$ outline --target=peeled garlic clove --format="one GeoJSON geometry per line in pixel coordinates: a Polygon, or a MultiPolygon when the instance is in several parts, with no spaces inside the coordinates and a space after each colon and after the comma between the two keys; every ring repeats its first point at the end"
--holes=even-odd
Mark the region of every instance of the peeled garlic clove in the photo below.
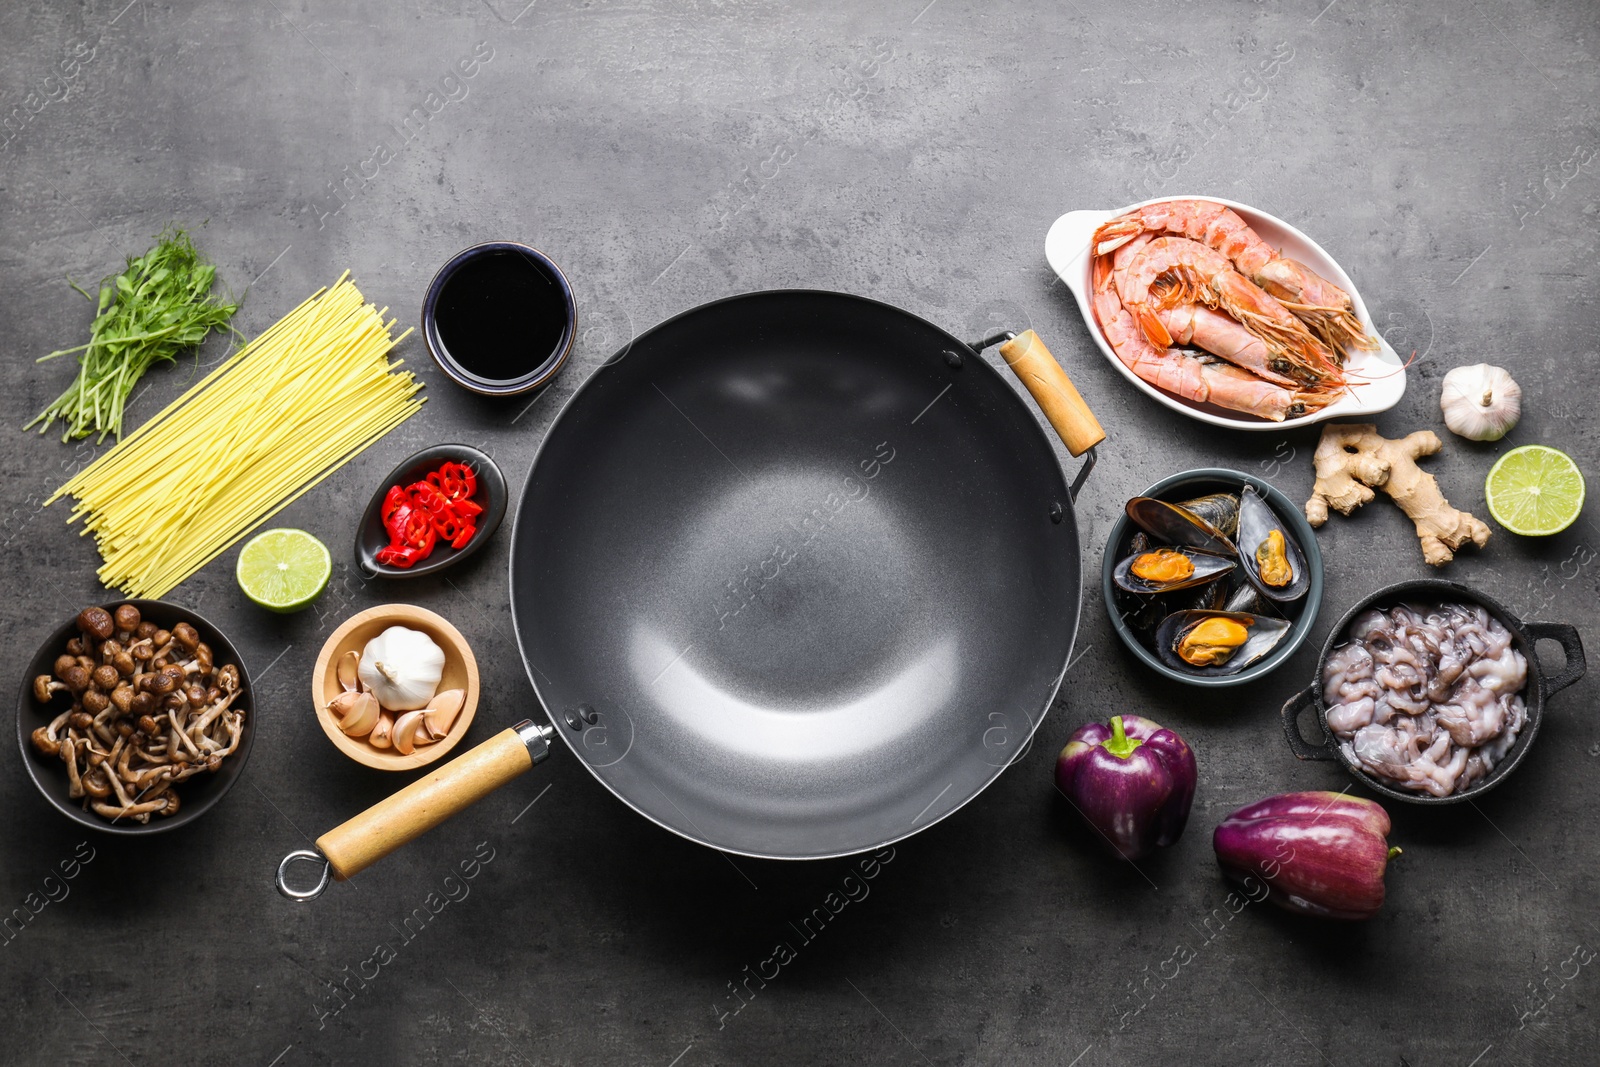
{"type": "Polygon", "coordinates": [[[371,733],[379,720],[381,709],[377,700],[370,693],[342,693],[335,701],[330,703],[330,707],[344,698],[349,698],[347,702],[348,709],[339,722],[339,727],[345,734],[355,737],[364,737],[371,733]]]}
{"type": "Polygon", "coordinates": [[[395,721],[385,712],[380,711],[377,722],[368,736],[369,743],[378,749],[386,749],[392,747],[392,732],[395,721]]]}
{"type": "Polygon", "coordinates": [[[418,732],[423,726],[424,713],[421,709],[407,712],[399,717],[394,724],[392,734],[393,745],[396,751],[404,755],[412,754],[416,745],[418,732]]]}
{"type": "Polygon", "coordinates": [[[358,675],[360,654],[357,650],[350,650],[339,658],[336,669],[337,679],[342,689],[346,692],[352,692],[357,691],[361,688],[358,675]]]}
{"type": "Polygon", "coordinates": [[[442,739],[446,736],[459,716],[465,702],[466,694],[463,689],[443,690],[435,695],[424,712],[426,730],[432,740],[442,739]]]}

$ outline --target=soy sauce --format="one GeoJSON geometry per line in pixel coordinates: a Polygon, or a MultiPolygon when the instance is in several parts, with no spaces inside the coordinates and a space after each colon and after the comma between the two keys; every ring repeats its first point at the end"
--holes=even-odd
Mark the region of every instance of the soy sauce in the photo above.
{"type": "Polygon", "coordinates": [[[566,305],[561,288],[548,270],[534,258],[511,251],[492,251],[466,261],[445,281],[436,306],[435,320],[440,340],[450,358],[469,374],[491,381],[511,381],[532,373],[556,352],[566,328],[566,305]]]}

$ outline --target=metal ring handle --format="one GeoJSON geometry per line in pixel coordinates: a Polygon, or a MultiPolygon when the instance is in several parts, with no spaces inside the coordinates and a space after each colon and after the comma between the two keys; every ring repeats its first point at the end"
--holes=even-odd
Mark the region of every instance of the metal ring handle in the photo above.
{"type": "Polygon", "coordinates": [[[275,883],[279,892],[288,899],[304,902],[316,899],[325,891],[332,879],[331,863],[319,852],[309,849],[298,849],[286,855],[278,867],[275,883]],[[296,860],[320,862],[323,868],[320,880],[312,889],[295,889],[289,885],[286,877],[288,867],[296,860]]]}
{"type": "Polygon", "coordinates": [[[1330,761],[1336,759],[1333,739],[1319,723],[1318,728],[1324,739],[1319,745],[1307,742],[1300,730],[1300,720],[1306,710],[1314,708],[1316,686],[1308,687],[1289,699],[1282,708],[1282,719],[1288,744],[1296,757],[1303,760],[1330,761]]]}
{"type": "Polygon", "coordinates": [[[1532,643],[1545,639],[1557,641],[1562,647],[1564,654],[1564,664],[1559,673],[1545,679],[1546,698],[1578,681],[1586,672],[1586,662],[1579,632],[1570,624],[1531,622],[1523,625],[1532,643]]]}

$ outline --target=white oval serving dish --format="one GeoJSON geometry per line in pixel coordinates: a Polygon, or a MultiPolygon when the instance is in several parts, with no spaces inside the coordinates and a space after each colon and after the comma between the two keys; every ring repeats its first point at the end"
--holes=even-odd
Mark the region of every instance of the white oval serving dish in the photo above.
{"type": "Polygon", "coordinates": [[[1334,419],[1348,419],[1375,414],[1393,408],[1407,388],[1403,361],[1377,331],[1363,299],[1348,275],[1318,244],[1290,224],[1250,206],[1215,196],[1163,196],[1114,210],[1081,210],[1065,213],[1049,228],[1044,251],[1051,267],[1073,293],[1090,334],[1109,362],[1129,381],[1162,404],[1189,417],[1218,426],[1251,431],[1277,431],[1334,419]],[[1091,308],[1091,262],[1088,254],[1093,232],[1106,221],[1144,205],[1186,199],[1206,200],[1228,206],[1242,217],[1262,239],[1349,293],[1357,316],[1379,343],[1378,350],[1351,352],[1345,367],[1354,385],[1335,401],[1314,413],[1278,423],[1182,398],[1143,381],[1121,362],[1105,339],[1091,308]]]}

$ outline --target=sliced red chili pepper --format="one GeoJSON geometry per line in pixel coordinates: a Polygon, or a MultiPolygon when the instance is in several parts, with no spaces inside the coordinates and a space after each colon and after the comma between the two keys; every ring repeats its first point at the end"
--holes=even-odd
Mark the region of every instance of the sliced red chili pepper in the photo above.
{"type": "Polygon", "coordinates": [[[449,506],[451,500],[435,485],[426,481],[421,481],[409,486],[407,490],[415,502],[424,509],[431,511],[439,511],[449,506]]]}
{"type": "Polygon", "coordinates": [[[416,510],[408,503],[403,503],[398,506],[384,518],[383,525],[390,536],[391,542],[398,544],[404,540],[404,533],[406,525],[416,510]]]}
{"type": "Polygon", "coordinates": [[[452,542],[460,535],[463,525],[460,519],[449,509],[444,509],[433,513],[431,521],[433,528],[441,540],[452,542]]]}
{"type": "Polygon", "coordinates": [[[381,516],[386,522],[391,514],[399,507],[409,503],[409,496],[402,487],[397,485],[391,487],[386,495],[381,508],[381,516]]]}
{"type": "Polygon", "coordinates": [[[447,462],[436,471],[428,474],[427,480],[442,491],[446,497],[452,500],[461,500],[472,496],[476,489],[476,476],[470,467],[461,463],[447,462]]]}
{"type": "Polygon", "coordinates": [[[423,555],[419,550],[404,546],[389,545],[379,550],[376,554],[376,559],[380,564],[402,568],[408,568],[421,559],[423,555]]]}
{"type": "Polygon", "coordinates": [[[379,512],[391,542],[375,555],[379,563],[404,569],[427,557],[440,540],[458,549],[465,547],[476,533],[476,516],[483,512],[483,507],[470,499],[477,492],[476,474],[468,464],[447,462],[408,486],[393,485],[385,496],[379,512]]]}
{"type": "Polygon", "coordinates": [[[475,495],[477,484],[476,474],[470,465],[458,464],[458,475],[464,486],[465,490],[463,499],[475,495]]]}
{"type": "Polygon", "coordinates": [[[414,510],[407,518],[401,539],[404,545],[422,551],[425,555],[432,550],[437,539],[437,533],[432,524],[431,517],[423,510],[414,510]]]}

